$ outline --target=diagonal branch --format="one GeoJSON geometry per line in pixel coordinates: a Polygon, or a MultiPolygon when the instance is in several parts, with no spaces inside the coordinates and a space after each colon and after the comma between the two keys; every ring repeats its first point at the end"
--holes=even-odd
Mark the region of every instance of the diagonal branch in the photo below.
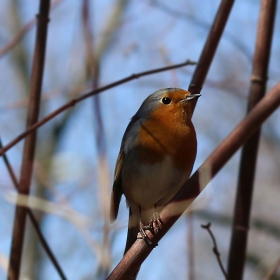
{"type": "Polygon", "coordinates": [[[143,72],[136,74],[132,74],[132,75],[112,83],[95,90],[89,92],[85,94],[78,98],[72,100],[59,108],[39,121],[30,126],[26,131],[22,133],[9,143],[3,147],[0,151],[0,157],[8,150],[32,132],[36,130],[40,127],[47,122],[67,109],[71,108],[79,102],[94,95],[112,88],[127,82],[141,77],[158,73],[177,68],[183,67],[189,65],[193,65],[196,63],[188,60],[186,62],[156,69],[143,72]]]}
{"type": "MultiPolygon", "coordinates": [[[[49,19],[50,0],[41,0],[40,3],[38,18],[38,23],[35,46],[31,78],[31,83],[28,112],[27,121],[27,127],[31,126],[38,121],[40,102],[43,74],[45,54],[47,35],[47,27],[49,19]]],[[[13,229],[11,251],[8,272],[8,279],[15,280],[19,279],[23,246],[27,208],[16,206],[16,209],[13,229]]],[[[33,168],[33,164],[35,152],[36,140],[36,132],[34,132],[25,139],[19,186],[19,193],[24,194],[29,194],[30,187],[33,168]]]]}
{"type": "MultiPolygon", "coordinates": [[[[160,214],[163,225],[161,230],[157,235],[153,235],[148,232],[147,233],[153,244],[156,244],[167,232],[187,208],[201,192],[211,180],[242,145],[280,105],[280,83],[278,83],[254,108],[235,128],[229,135],[212,153],[200,167],[183,186],[181,190],[176,195],[171,202],[167,204],[160,214]]],[[[135,270],[140,266],[150,253],[153,248],[149,246],[143,240],[138,239],[116,267],[108,277],[107,280],[116,280],[127,279],[132,276],[135,270]]]]}

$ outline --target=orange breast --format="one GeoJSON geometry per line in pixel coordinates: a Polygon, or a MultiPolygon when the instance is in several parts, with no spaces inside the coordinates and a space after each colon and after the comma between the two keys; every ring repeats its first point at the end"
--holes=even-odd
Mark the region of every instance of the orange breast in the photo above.
{"type": "Polygon", "coordinates": [[[193,164],[196,156],[197,144],[195,130],[192,123],[184,114],[184,112],[170,108],[170,111],[159,110],[155,110],[148,120],[144,121],[141,125],[139,133],[139,138],[137,147],[138,151],[141,155],[141,161],[150,164],[156,163],[162,161],[165,156],[168,155],[172,158],[174,166],[182,171],[192,169],[193,164]]]}

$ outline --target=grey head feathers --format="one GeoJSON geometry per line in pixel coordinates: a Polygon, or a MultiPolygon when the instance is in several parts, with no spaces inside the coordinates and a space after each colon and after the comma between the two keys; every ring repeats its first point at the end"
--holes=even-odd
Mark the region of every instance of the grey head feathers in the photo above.
{"type": "Polygon", "coordinates": [[[161,103],[161,100],[164,95],[170,92],[181,90],[180,88],[165,88],[157,91],[148,96],[144,101],[135,115],[136,116],[139,118],[146,118],[150,115],[151,111],[155,110],[161,103]]]}

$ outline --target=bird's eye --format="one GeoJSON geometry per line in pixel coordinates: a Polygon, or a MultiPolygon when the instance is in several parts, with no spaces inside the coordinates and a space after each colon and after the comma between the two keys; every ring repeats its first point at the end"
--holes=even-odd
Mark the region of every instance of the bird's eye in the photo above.
{"type": "Polygon", "coordinates": [[[167,97],[163,97],[162,99],[162,103],[166,105],[170,104],[171,103],[171,99],[167,97]]]}

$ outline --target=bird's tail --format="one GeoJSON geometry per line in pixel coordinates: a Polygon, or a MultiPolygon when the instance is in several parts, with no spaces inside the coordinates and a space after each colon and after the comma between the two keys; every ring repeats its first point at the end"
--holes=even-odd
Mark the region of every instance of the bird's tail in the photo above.
{"type": "MultiPolygon", "coordinates": [[[[130,207],[129,212],[129,216],[128,229],[127,236],[126,245],[124,253],[124,256],[126,253],[137,239],[137,235],[139,231],[139,222],[137,217],[138,216],[133,213],[132,212],[130,207]]],[[[138,273],[140,269],[140,267],[139,267],[131,279],[136,279],[138,273]]]]}

